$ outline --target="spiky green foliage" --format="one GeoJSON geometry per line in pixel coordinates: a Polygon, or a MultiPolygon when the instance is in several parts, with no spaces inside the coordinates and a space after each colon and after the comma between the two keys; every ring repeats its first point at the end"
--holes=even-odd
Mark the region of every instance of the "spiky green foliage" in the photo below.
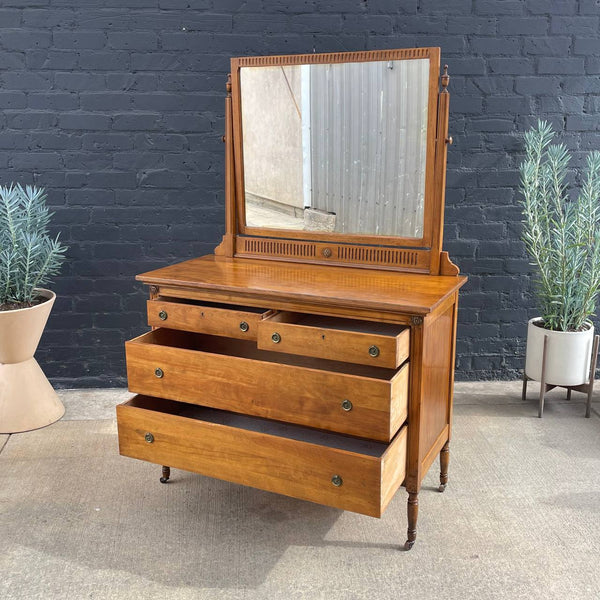
{"type": "Polygon", "coordinates": [[[537,126],[525,134],[526,158],[520,168],[524,221],[522,239],[536,269],[535,292],[539,311],[546,328],[561,331],[578,331],[595,312],[600,286],[600,151],[589,153],[582,183],[577,197],[570,201],[567,179],[570,156],[564,144],[551,144],[555,133],[547,122],[539,121],[537,126]]]}
{"type": "Polygon", "coordinates": [[[57,274],[65,257],[66,247],[61,244],[58,236],[54,239],[49,236],[48,227],[51,216],[45,202],[46,196],[43,189],[31,186],[12,185],[8,187],[0,186],[0,304],[23,303],[31,303],[37,294],[34,290],[49,283],[52,276],[57,274]]]}

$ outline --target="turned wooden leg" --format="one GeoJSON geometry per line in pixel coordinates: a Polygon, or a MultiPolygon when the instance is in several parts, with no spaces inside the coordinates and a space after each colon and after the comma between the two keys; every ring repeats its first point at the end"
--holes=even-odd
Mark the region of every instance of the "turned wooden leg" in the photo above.
{"type": "Polygon", "coordinates": [[[160,478],[160,482],[164,484],[166,484],[168,481],[170,477],[170,467],[166,466],[162,466],[162,475],[160,478]]]}
{"type": "Polygon", "coordinates": [[[526,396],[528,380],[529,379],[525,372],[525,370],[523,370],[523,377],[522,396],[522,401],[526,401],[526,396]]]}
{"type": "Polygon", "coordinates": [[[449,441],[447,441],[442,448],[440,452],[440,479],[439,492],[444,492],[448,481],[448,470],[450,454],[449,451],[449,441]]]}
{"type": "Polygon", "coordinates": [[[409,492],[409,496],[407,506],[408,524],[407,537],[407,541],[405,542],[404,549],[408,551],[412,548],[415,542],[417,533],[416,529],[418,514],[418,493],[409,492]]]}

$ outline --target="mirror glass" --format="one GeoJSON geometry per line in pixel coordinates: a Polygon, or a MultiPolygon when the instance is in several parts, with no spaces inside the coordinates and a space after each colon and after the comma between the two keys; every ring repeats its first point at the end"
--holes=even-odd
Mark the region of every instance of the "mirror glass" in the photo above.
{"type": "Polygon", "coordinates": [[[241,67],[240,75],[246,226],[252,227],[421,238],[423,233],[429,78],[429,59],[405,59],[388,61],[255,67],[241,67]]]}

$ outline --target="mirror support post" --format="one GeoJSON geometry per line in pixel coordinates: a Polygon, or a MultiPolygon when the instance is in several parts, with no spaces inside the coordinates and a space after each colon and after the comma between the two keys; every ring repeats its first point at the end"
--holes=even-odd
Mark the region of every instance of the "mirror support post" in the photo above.
{"type": "Polygon", "coordinates": [[[430,274],[440,274],[440,270],[444,269],[442,253],[443,241],[443,227],[445,196],[447,151],[447,146],[452,142],[448,135],[449,105],[450,95],[447,88],[449,83],[448,66],[444,64],[444,69],[441,78],[441,91],[438,95],[438,109],[436,133],[434,186],[436,198],[434,204],[435,208],[431,255],[430,274]]]}
{"type": "Polygon", "coordinates": [[[226,231],[221,243],[215,250],[215,256],[233,257],[235,252],[235,235],[236,231],[235,214],[235,191],[233,153],[233,134],[232,113],[231,74],[228,74],[226,86],[227,94],[225,100],[225,133],[223,137],[225,144],[225,195],[226,201],[225,205],[226,231]]]}

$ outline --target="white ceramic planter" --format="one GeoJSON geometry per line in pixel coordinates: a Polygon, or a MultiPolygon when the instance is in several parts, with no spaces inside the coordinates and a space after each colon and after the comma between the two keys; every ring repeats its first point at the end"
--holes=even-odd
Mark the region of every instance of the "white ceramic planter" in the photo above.
{"type": "Polygon", "coordinates": [[[529,320],[528,327],[525,374],[535,381],[541,381],[544,337],[548,335],[545,382],[552,385],[565,386],[579,385],[588,381],[594,334],[594,329],[592,323],[588,322],[588,329],[580,332],[566,332],[547,330],[537,324],[543,323],[540,317],[529,320]]]}
{"type": "Polygon", "coordinates": [[[0,312],[0,433],[14,433],[32,430],[51,424],[62,417],[65,409],[58,397],[33,356],[36,350],[56,297],[52,291],[40,289],[37,293],[48,298],[47,301],[33,307],[0,312]]]}

